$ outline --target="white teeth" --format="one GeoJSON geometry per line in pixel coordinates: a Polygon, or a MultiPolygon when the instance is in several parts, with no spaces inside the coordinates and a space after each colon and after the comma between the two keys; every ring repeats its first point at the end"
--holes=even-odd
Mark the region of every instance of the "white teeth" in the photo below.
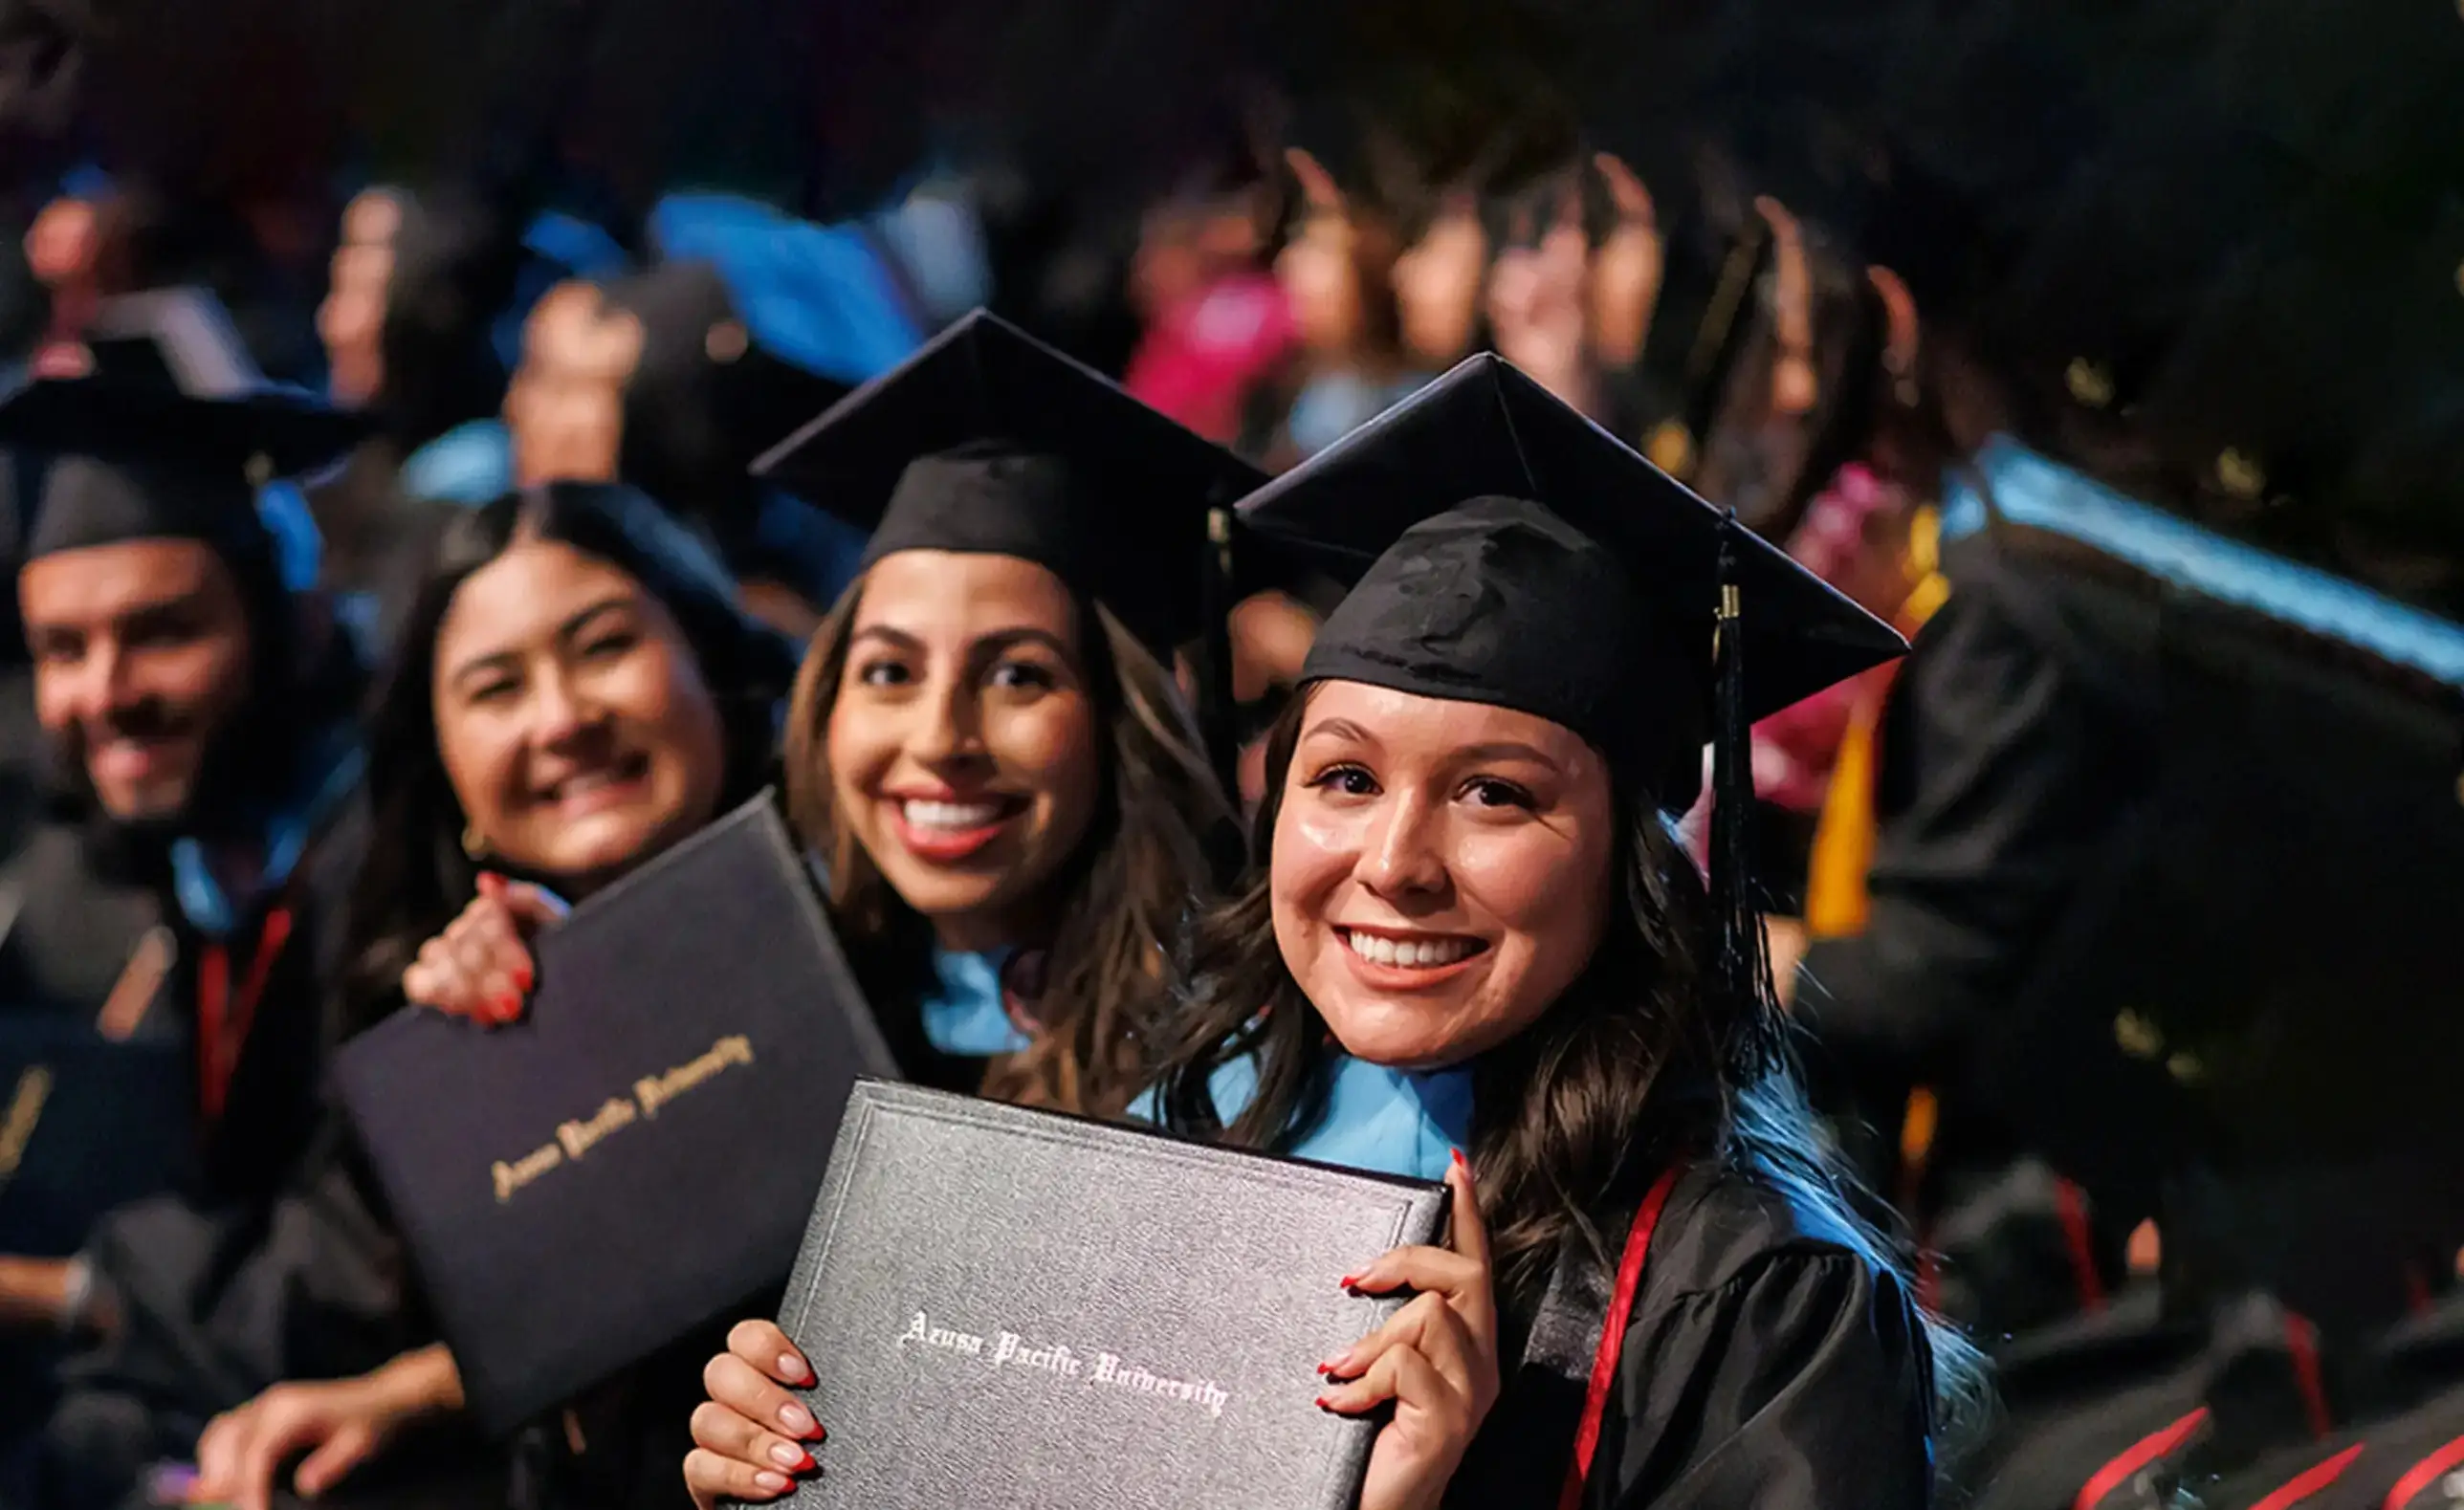
{"type": "Polygon", "coordinates": [[[962,832],[986,827],[1001,819],[1002,809],[999,803],[959,803],[909,799],[902,805],[906,821],[913,826],[962,832]]]}
{"type": "Polygon", "coordinates": [[[549,799],[559,801],[591,792],[615,783],[620,778],[614,770],[602,768],[571,776],[553,784],[549,790],[549,799]]]}
{"type": "Polygon", "coordinates": [[[1450,965],[1467,957],[1477,947],[1473,940],[1457,938],[1399,941],[1347,929],[1343,935],[1349,948],[1371,963],[1398,968],[1428,969],[1450,965]]]}

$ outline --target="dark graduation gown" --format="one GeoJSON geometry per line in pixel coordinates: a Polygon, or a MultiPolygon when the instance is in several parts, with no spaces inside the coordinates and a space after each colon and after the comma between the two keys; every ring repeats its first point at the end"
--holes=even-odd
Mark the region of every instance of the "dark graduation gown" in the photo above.
{"type": "MultiPolygon", "coordinates": [[[[2154,720],[2148,655],[2155,637],[2155,609],[2080,580],[2060,561],[2019,554],[1986,534],[1953,544],[1943,559],[1953,588],[1901,667],[1880,732],[1877,847],[1867,883],[1872,906],[1864,931],[1810,947],[1793,1011],[1813,1035],[1813,1068],[1828,1089],[1878,1125],[1893,1127],[1911,1083],[1932,1084],[1942,1096],[1944,1123],[1995,1116],[2011,1062],[1999,1053],[2002,1033],[2016,1018],[2105,999],[2066,947],[2070,935],[2096,931],[2098,901],[2090,883],[2134,837],[2130,820],[2148,791],[2154,720]]],[[[2159,1070],[2086,1058],[2113,1045],[2108,1005],[2067,1072],[2099,1076],[2145,1069],[2154,1084],[2118,1084],[2102,1096],[2082,1162],[2099,1163],[2100,1191],[2141,1177],[2146,1127],[2124,1127],[2125,1112],[2153,1117],[2175,1090],[2159,1070]],[[2131,1154],[2101,1161],[2095,1156],[2128,1147],[2131,1154]]]]}
{"type": "MultiPolygon", "coordinates": [[[[1578,1502],[1589,1510],[1903,1510],[1931,1502],[1934,1365],[1913,1301],[1902,1284],[1762,1178],[1704,1166],[1676,1178],[1654,1220],[1598,1414],[1595,1446],[1578,1502]]],[[[1568,1242],[1534,1315],[1507,1319],[1500,1397],[1447,1492],[1448,1506],[1556,1506],[1583,1427],[1595,1364],[1617,1288],[1617,1273],[1578,1242],[1568,1242]]],[[[1601,1215],[1603,1234],[1632,1236],[1649,1193],[1601,1215]]]]}
{"type": "MultiPolygon", "coordinates": [[[[86,1247],[98,1285],[121,1314],[118,1330],[70,1359],[62,1370],[63,1396],[46,1430],[47,1491],[54,1503],[92,1505],[115,1503],[150,1461],[187,1457],[205,1422],[280,1381],[354,1375],[391,1358],[410,1333],[402,1248],[373,1203],[341,1113],[325,1096],[323,1066],[339,1036],[331,988],[340,965],[343,904],[365,842],[363,810],[355,796],[341,802],[317,830],[277,896],[294,919],[289,938],[273,960],[228,1087],[224,1114],[204,1133],[198,1175],[187,1189],[125,1207],[103,1219],[86,1247]]],[[[206,941],[171,908],[180,952],[169,998],[192,1013],[206,941]]],[[[273,897],[249,907],[232,937],[253,946],[273,897]]]]}

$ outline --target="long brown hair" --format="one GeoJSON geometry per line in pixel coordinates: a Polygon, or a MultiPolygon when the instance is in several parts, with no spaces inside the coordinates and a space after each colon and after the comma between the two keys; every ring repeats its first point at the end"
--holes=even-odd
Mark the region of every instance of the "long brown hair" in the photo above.
{"type": "MultiPolygon", "coordinates": [[[[1078,599],[1081,648],[1099,729],[1102,793],[1088,831],[1052,883],[1060,897],[1040,999],[1040,1029],[1027,1048],[993,1061],[979,1091],[994,1100],[1102,1115],[1118,1113],[1139,1090],[1154,1013],[1167,1002],[1171,954],[1187,918],[1229,884],[1241,862],[1237,824],[1169,671],[1103,605],[1078,599]]],[[[875,1003],[904,1014],[930,984],[931,928],[888,884],[853,834],[837,821],[826,738],[864,584],[859,579],[818,627],[795,686],[784,733],[789,811],[805,843],[827,865],[829,901],[858,975],[875,1003]]]]}
{"type": "MultiPolygon", "coordinates": [[[[1593,1217],[1612,1194],[1677,1158],[1716,1161],[1770,1183],[1914,1294],[1904,1255],[1860,1213],[1863,1197],[1815,1125],[1787,1053],[1769,1000],[1732,1003],[1711,986],[1700,940],[1707,938],[1708,902],[1700,877],[1641,784],[1613,775],[1617,841],[1612,862],[1614,902],[1599,947],[1581,975],[1536,1022],[1475,1062],[1474,1161],[1479,1171],[1501,1299],[1528,1313],[1541,1297],[1561,1244],[1573,1238],[1608,1265],[1617,1258],[1593,1217]]],[[[1284,1150],[1323,1115],[1331,1045],[1327,1023],[1286,965],[1271,921],[1270,865],[1258,864],[1244,889],[1196,923],[1186,962],[1183,1004],[1155,1046],[1164,1124],[1177,1133],[1284,1150]],[[1257,1093],[1227,1127],[1215,1113],[1209,1080],[1224,1062],[1248,1056],[1255,1062],[1257,1093]]],[[[1975,1351],[1952,1330],[1937,1327],[1932,1341],[1941,1423],[1964,1422],[1984,1395],[1975,1351]]],[[[1255,853],[1266,857],[1309,696],[1304,692],[1278,721],[1267,746],[1267,788],[1252,829],[1255,853]]]]}

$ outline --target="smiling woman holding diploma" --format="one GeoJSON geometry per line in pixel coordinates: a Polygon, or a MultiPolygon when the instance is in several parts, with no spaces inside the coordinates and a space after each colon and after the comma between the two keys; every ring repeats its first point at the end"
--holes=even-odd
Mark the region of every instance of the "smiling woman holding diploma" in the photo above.
{"type": "MultiPolygon", "coordinates": [[[[1973,1391],[1971,1354],[1919,1313],[1896,1252],[1863,1221],[1802,1106],[1742,872],[1742,835],[1724,833],[1708,891],[1667,826],[1694,799],[1703,744],[1716,734],[1721,777],[1742,783],[1749,721],[1899,652],[1897,637],[1502,362],[1479,358],[1244,504],[1255,524],[1376,561],[1329,622],[1269,750],[1269,798],[1256,830],[1270,863],[1251,889],[1206,919],[1145,1112],[1181,1133],[1449,1183],[1457,1219],[1449,1249],[1403,1248],[1327,1283],[1415,1297],[1378,1332],[1323,1360],[1295,1360],[1293,1384],[1346,1415],[1392,1407],[1370,1458],[1362,1510],[1499,1505],[1893,1510],[1928,1503],[1946,1430],[1973,1391]]],[[[711,1368],[685,1475],[699,1499],[775,1499],[814,1455],[810,1415],[781,1388],[806,1376],[776,1327],[747,1323],[711,1368]]]]}
{"type": "MultiPolygon", "coordinates": [[[[371,722],[368,783],[374,831],[345,938],[353,1015],[362,1027],[408,1001],[499,1024],[517,1017],[532,980],[526,935],[752,798],[771,777],[776,710],[794,670],[790,646],[741,614],[718,562],[643,493],[617,485],[560,483],[513,494],[456,518],[446,531],[405,624],[402,653],[371,722]]],[[[196,1453],[204,1492],[261,1510],[285,1458],[306,1452],[293,1480],[303,1495],[321,1494],[413,1426],[458,1412],[463,1390],[452,1357],[441,1343],[408,1352],[359,1378],[283,1383],[209,1424],[196,1453]]],[[[635,1421],[663,1423],[679,1371],[649,1369],[670,1382],[667,1395],[617,1387],[583,1412],[596,1431],[541,1430],[538,1440],[564,1477],[627,1484],[639,1478],[635,1421]],[[623,1451],[570,1451],[573,1436],[623,1451]]],[[[382,1217],[361,1212],[361,1224],[381,1231],[382,1217]]]]}

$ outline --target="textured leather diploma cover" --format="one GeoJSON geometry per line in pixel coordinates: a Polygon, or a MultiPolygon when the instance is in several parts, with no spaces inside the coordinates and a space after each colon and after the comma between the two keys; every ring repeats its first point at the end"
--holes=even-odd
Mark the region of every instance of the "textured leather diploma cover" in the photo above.
{"type": "Polygon", "coordinates": [[[491,1432],[510,1429],[773,1285],[790,1265],[852,1082],[895,1071],[783,824],[766,797],[735,813],[585,903],[536,942],[540,983],[521,1022],[493,1030],[425,1009],[401,1011],[343,1048],[338,1062],[342,1091],[460,1368],[471,1409],[491,1432]]]}
{"type": "Polygon", "coordinates": [[[855,1087],[780,1319],[818,1374],[805,1397],[829,1433],[815,1452],[822,1468],[788,1502],[801,1507],[944,1510],[994,1505],[1056,1510],[1334,1510],[1354,1502],[1375,1424],[1319,1411],[1317,1364],[1375,1328],[1401,1302],[1350,1295],[1337,1282],[1394,1246],[1435,1241],[1446,1208],[1444,1187],[1307,1164],[895,1084],[866,1082],[855,1087]]]}

